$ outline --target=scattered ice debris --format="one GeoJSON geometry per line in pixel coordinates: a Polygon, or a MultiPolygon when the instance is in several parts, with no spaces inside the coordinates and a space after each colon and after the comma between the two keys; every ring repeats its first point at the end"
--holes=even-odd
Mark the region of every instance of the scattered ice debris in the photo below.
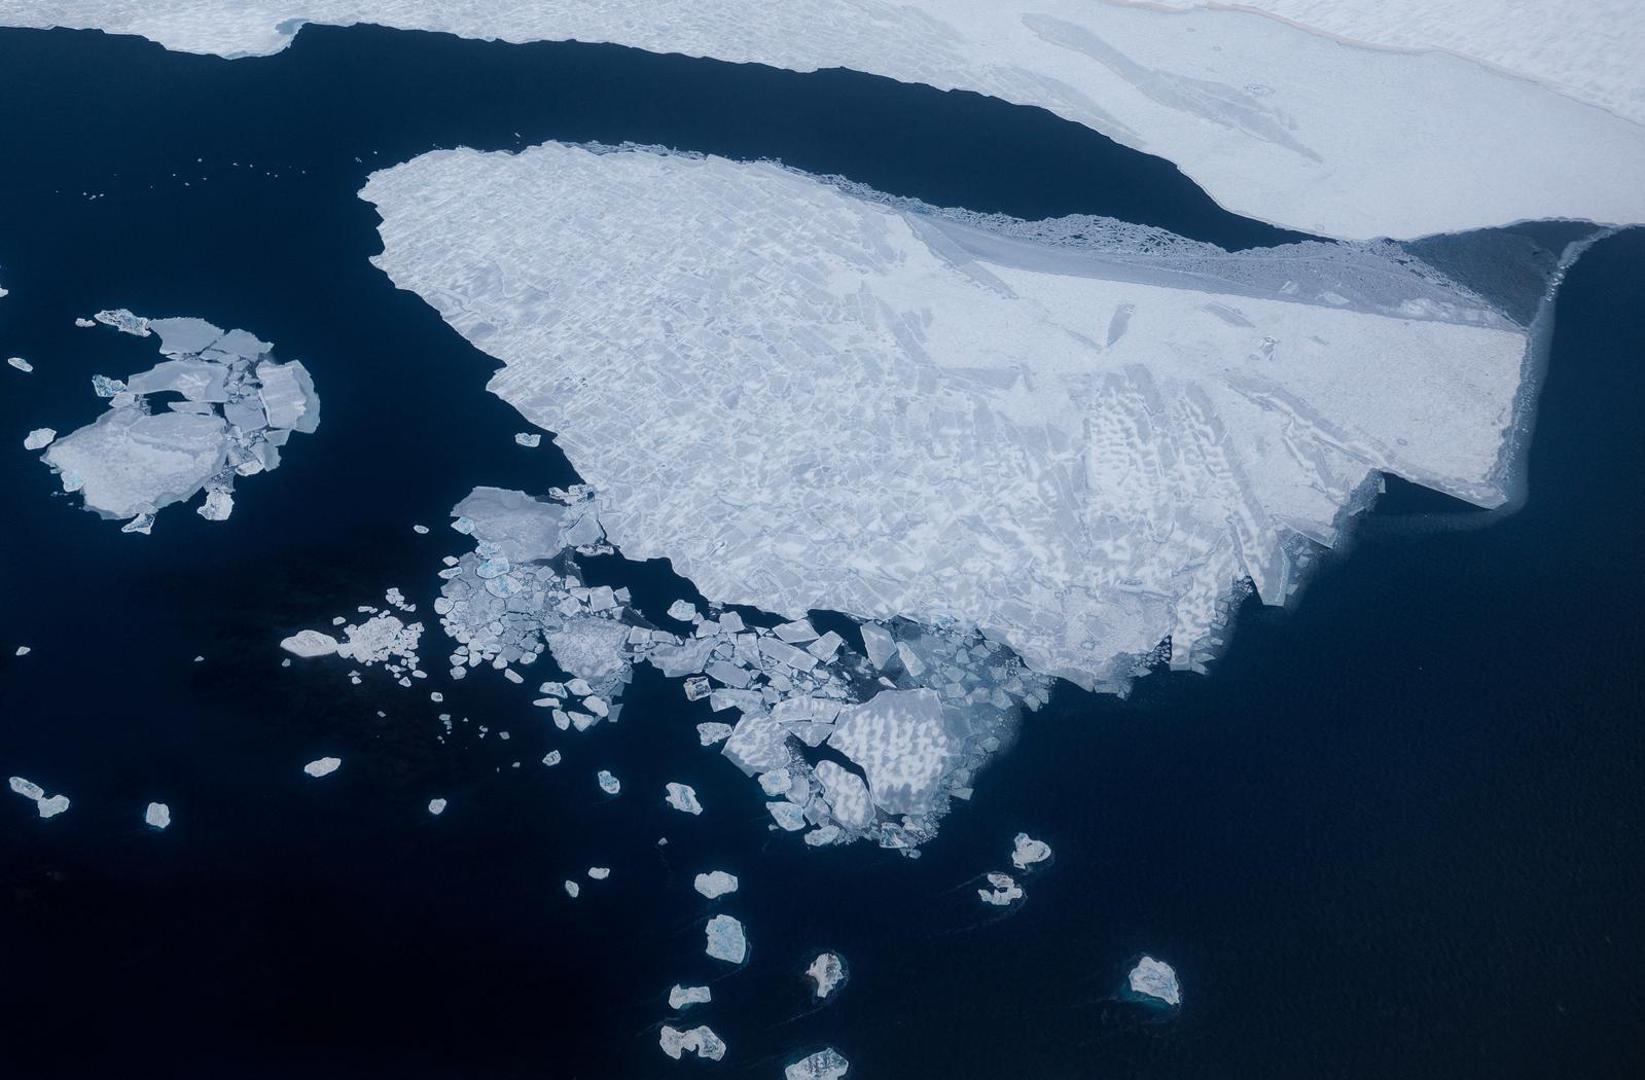
{"type": "Polygon", "coordinates": [[[710,918],[706,925],[706,954],[712,958],[735,964],[741,964],[747,957],[747,942],[743,926],[735,917],[721,913],[710,918]]]}
{"type": "Polygon", "coordinates": [[[7,362],[11,367],[24,373],[31,373],[34,369],[32,364],[24,358],[17,356],[7,357],[7,362]]]}
{"type": "Polygon", "coordinates": [[[542,764],[551,767],[560,764],[562,757],[561,752],[557,750],[551,750],[542,759],[542,764]]]}
{"type": "Polygon", "coordinates": [[[661,1029],[659,1042],[664,1052],[676,1060],[680,1059],[683,1052],[693,1052],[701,1059],[718,1061],[724,1057],[726,1045],[709,1027],[702,1025],[683,1031],[664,1025],[661,1029]]]}
{"type": "Polygon", "coordinates": [[[303,771],[311,777],[318,778],[326,776],[337,770],[341,764],[341,758],[327,756],[314,760],[304,766],[303,771]]]}
{"type": "Polygon", "coordinates": [[[574,899],[577,898],[580,892],[580,884],[574,880],[568,879],[564,881],[564,888],[568,896],[574,899]]]}
{"type": "Polygon", "coordinates": [[[733,875],[724,871],[717,870],[709,872],[696,874],[693,887],[706,898],[713,899],[734,892],[738,889],[738,879],[733,875]]]}
{"type": "Polygon", "coordinates": [[[1052,850],[1045,842],[1033,839],[1027,833],[1018,833],[1014,839],[1014,846],[1011,858],[1014,865],[1018,870],[1026,870],[1030,866],[1051,858],[1052,850]]]}
{"type": "Polygon", "coordinates": [[[825,999],[845,982],[847,972],[843,959],[837,954],[832,952],[825,952],[818,955],[806,971],[806,975],[814,981],[814,996],[819,999],[825,999]]]}
{"type": "Polygon", "coordinates": [[[541,434],[537,433],[522,433],[514,434],[514,440],[518,445],[528,448],[535,448],[539,446],[541,441],[541,434]]]}
{"type": "Polygon", "coordinates": [[[428,813],[435,816],[442,814],[448,805],[447,800],[443,798],[435,798],[430,800],[427,806],[428,813]]]}
{"type": "Polygon", "coordinates": [[[978,889],[979,898],[985,903],[996,906],[1003,907],[1023,898],[1025,894],[1010,875],[999,872],[990,872],[985,877],[990,887],[978,889]]]}
{"type": "Polygon", "coordinates": [[[1173,1006],[1179,1005],[1181,1000],[1180,989],[1175,971],[1170,965],[1145,955],[1129,974],[1129,986],[1132,992],[1157,999],[1173,1006]]]}
{"type": "Polygon", "coordinates": [[[195,317],[145,320],[124,311],[98,313],[97,319],[127,333],[159,334],[159,350],[168,359],[124,381],[94,375],[94,391],[109,400],[109,409],[98,420],[54,441],[41,459],[60,475],[64,490],[81,492],[86,508],[110,519],[130,519],[122,531],[147,533],[158,510],[206,491],[199,513],[208,520],[221,521],[231,514],[234,479],[274,470],[280,463],[280,451],[293,433],[311,433],[319,426],[319,399],[306,369],[297,361],[280,364],[270,360],[271,345],[242,330],[224,331],[195,317]],[[182,399],[163,402],[148,395],[174,395],[182,399]]]}
{"type": "Polygon", "coordinates": [[[668,996],[668,1003],[671,1010],[679,1011],[691,1005],[709,1003],[712,998],[710,987],[704,986],[694,986],[688,987],[676,984],[671,989],[668,996]]]}
{"type": "Polygon", "coordinates": [[[587,876],[593,880],[606,880],[610,874],[610,867],[590,867],[587,871],[587,876]]]}
{"type": "Polygon", "coordinates": [[[146,824],[155,829],[160,830],[166,829],[171,822],[171,815],[168,805],[160,802],[150,802],[146,807],[144,820],[146,824]]]}
{"type": "Polygon", "coordinates": [[[43,788],[25,778],[14,776],[9,778],[9,786],[12,791],[34,802],[40,818],[51,818],[69,809],[71,802],[67,796],[61,795],[47,796],[43,788]]]}
{"type": "Polygon", "coordinates": [[[784,1072],[784,1080],[841,1080],[848,1075],[850,1067],[848,1060],[831,1048],[825,1048],[787,1066],[784,1072]]]}
{"type": "Polygon", "coordinates": [[[32,430],[27,434],[23,443],[25,450],[33,451],[47,447],[56,438],[56,430],[49,428],[38,428],[32,430]]]}
{"type": "Polygon", "coordinates": [[[700,815],[703,809],[692,786],[675,782],[669,782],[666,786],[666,801],[669,806],[678,811],[694,815],[700,815]]]}
{"type": "Polygon", "coordinates": [[[607,794],[614,796],[619,794],[621,789],[620,781],[608,770],[600,770],[597,775],[598,786],[607,794]]]}
{"type": "Polygon", "coordinates": [[[339,642],[333,636],[318,631],[306,629],[283,639],[279,644],[282,649],[299,657],[307,658],[332,655],[338,652],[339,642]]]}

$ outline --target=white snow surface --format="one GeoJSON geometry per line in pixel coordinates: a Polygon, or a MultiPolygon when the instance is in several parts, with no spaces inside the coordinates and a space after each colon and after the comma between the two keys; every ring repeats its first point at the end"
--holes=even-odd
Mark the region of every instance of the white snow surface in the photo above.
{"type": "Polygon", "coordinates": [[[808,609],[979,628],[1036,669],[1087,686],[1124,686],[1140,658],[1170,637],[1176,663],[1210,640],[1231,591],[1248,578],[1266,602],[1284,601],[1297,536],[1329,544],[1358,494],[1381,469],[1488,507],[1507,499],[1527,334],[1459,288],[1416,273],[1373,246],[1302,244],[1232,255],[1158,231],[1095,218],[1028,224],[900,206],[767,163],[549,144],[515,155],[443,150],[373,175],[363,193],[383,217],[381,266],[398,286],[417,292],[472,343],[506,363],[489,387],[554,437],[593,490],[606,536],[630,559],[667,558],[709,598],[802,618],[808,609]],[[1087,237],[1078,244],[1056,242],[1055,228],[1087,237]]]}
{"type": "Polygon", "coordinates": [[[1244,4],[1102,0],[673,0],[466,0],[169,0],[0,0],[0,25],[88,27],[147,37],[176,50],[235,56],[270,54],[287,46],[303,22],[345,25],[362,22],[508,41],[580,40],[806,71],[839,66],[947,90],[970,90],[1048,111],[1175,163],[1224,207],[1277,224],[1337,237],[1412,236],[1555,216],[1618,223],[1645,221],[1645,186],[1618,181],[1645,172],[1645,6],[1630,0],[1447,0],[1257,0],[1244,4]]]}

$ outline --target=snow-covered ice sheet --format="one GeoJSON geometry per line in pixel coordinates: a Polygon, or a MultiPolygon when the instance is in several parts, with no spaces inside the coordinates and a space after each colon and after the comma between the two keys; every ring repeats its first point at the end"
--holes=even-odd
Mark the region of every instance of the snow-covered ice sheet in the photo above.
{"type": "Polygon", "coordinates": [[[151,38],[173,49],[240,57],[284,49],[304,21],[344,25],[362,22],[509,41],[580,40],[806,71],[844,67],[947,90],[969,90],[1044,109],[1176,163],[1222,205],[1247,216],[1326,235],[1407,237],[1553,216],[1619,223],[1645,221],[1645,187],[1618,179],[1645,174],[1645,68],[1638,62],[1645,33],[1645,6],[1626,0],[1529,4],[1503,0],[1436,3],[1412,0],[1258,0],[1253,4],[1116,3],[1093,0],[575,0],[473,0],[460,4],[410,0],[0,0],[0,25],[94,27],[151,38]]]}
{"type": "MultiPolygon", "coordinates": [[[[489,386],[557,440],[590,488],[606,538],[631,559],[666,557],[709,598],[801,618],[808,609],[980,629],[1042,673],[1117,689],[1169,638],[1174,664],[1196,664],[1242,582],[1273,603],[1286,598],[1299,541],[1334,542],[1346,513],[1384,470],[1488,507],[1505,501],[1513,484],[1528,336],[1524,328],[1395,246],[1305,244],[1232,255],[1158,231],[1095,218],[1029,224],[892,203],[780,167],[634,149],[611,151],[550,143],[517,155],[442,151],[373,175],[363,193],[382,215],[380,267],[400,286],[421,294],[465,337],[506,364],[489,386]]],[[[727,747],[759,770],[759,746],[737,732],[727,747]]]]}

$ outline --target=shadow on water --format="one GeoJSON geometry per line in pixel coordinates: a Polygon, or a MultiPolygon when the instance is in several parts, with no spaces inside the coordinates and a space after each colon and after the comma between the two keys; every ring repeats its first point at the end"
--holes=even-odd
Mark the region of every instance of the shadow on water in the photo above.
{"type": "MultiPolygon", "coordinates": [[[[696,741],[708,707],[642,670],[618,724],[563,738],[501,680],[447,681],[431,631],[428,684],[404,692],[373,671],[354,688],[334,665],[280,667],[275,641],[399,586],[427,612],[439,556],[465,546],[443,528],[447,508],[479,482],[539,490],[575,479],[558,451],[514,446],[520,418],[483,388],[492,364],[371,267],[375,218],[355,194],[367,171],[439,145],[520,146],[549,137],[654,142],[840,173],[896,194],[1024,216],[1103,212],[1237,247],[1290,237],[1222,212],[1169,166],[1036,111],[839,71],[803,75],[597,46],[508,46],[368,28],[306,28],[286,54],[232,63],[89,33],[0,33],[0,340],[0,353],[34,359],[33,376],[4,370],[0,614],[0,766],[72,795],[73,810],[45,824],[19,799],[0,804],[0,1041],[12,1066],[60,1076],[649,1076],[675,1070],[654,1045],[671,983],[713,983],[715,1002],[701,1013],[732,1047],[720,1075],[774,1076],[787,1054],[833,1043],[868,1077],[1637,1076],[1645,1028],[1641,813],[1640,622],[1645,586],[1629,541],[1642,533],[1645,235],[1633,231],[1595,246],[1566,281],[1522,510],[1477,530],[1365,531],[1349,557],[1329,559],[1294,610],[1247,609],[1212,675],[1146,678],[1128,703],[1061,689],[917,862],[865,848],[818,852],[770,835],[757,789],[696,741]],[[199,316],[253,331],[314,370],[326,418],[273,475],[244,482],[233,518],[218,526],[170,509],[149,538],[127,536],[52,495],[53,478],[15,443],[32,426],[70,430],[96,414],[87,378],[150,364],[152,345],[70,322],[104,306],[199,316]],[[953,890],[1004,863],[1018,828],[1058,849],[1018,914],[992,922],[953,890]],[[1181,1012],[1164,1021],[1117,1000],[1128,962],[1142,950],[1173,962],[1185,985],[1181,1012]],[[853,976],[837,1002],[791,1025],[803,969],[822,947],[845,955],[853,976]],[[702,955],[702,918],[725,909],[748,923],[753,957],[733,978],[702,955]],[[692,783],[708,811],[696,819],[661,809],[665,781],[692,783]],[[710,905],[690,885],[708,867],[739,874],[740,892],[710,905]],[[149,798],[171,802],[176,824],[162,835],[139,824],[149,798]],[[300,764],[328,752],[345,760],[333,777],[309,781],[300,764]],[[594,786],[600,767],[624,781],[616,800],[594,786]]],[[[1415,520],[1444,506],[1399,485],[1369,521],[1415,520]]],[[[664,565],[626,566],[645,605],[686,590],[664,565]]]]}

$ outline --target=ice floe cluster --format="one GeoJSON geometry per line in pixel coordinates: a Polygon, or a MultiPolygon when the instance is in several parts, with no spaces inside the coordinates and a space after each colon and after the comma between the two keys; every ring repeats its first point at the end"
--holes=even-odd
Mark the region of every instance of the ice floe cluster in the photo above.
{"type": "Polygon", "coordinates": [[[280,465],[280,449],[294,433],[313,433],[320,422],[320,401],[308,372],[299,361],[274,362],[271,345],[240,329],[225,331],[198,318],[147,319],[123,310],[98,312],[96,321],[140,337],[156,336],[166,361],[122,381],[101,375],[93,377],[93,390],[108,401],[108,410],[94,422],[52,441],[50,428],[31,433],[30,440],[48,446],[41,459],[60,475],[64,491],[81,493],[85,507],[106,518],[126,520],[122,531],[148,533],[159,510],[206,492],[198,513],[210,521],[222,521],[232,513],[234,479],[271,471],[280,465]]]}
{"type": "Polygon", "coordinates": [[[1522,0],[1263,0],[1235,5],[1207,0],[1101,3],[1084,0],[787,0],[539,0],[533,3],[442,3],[435,0],[194,0],[182,5],[143,0],[0,0],[0,25],[92,27],[147,36],[174,49],[242,57],[281,50],[304,21],[344,25],[363,22],[489,39],[598,42],[803,71],[844,67],[944,90],[968,90],[1044,109],[1175,163],[1224,207],[1262,220],[1338,237],[1416,236],[1539,218],[1575,218],[1624,224],[1645,220],[1645,188],[1617,179],[1645,174],[1645,86],[1638,59],[1645,47],[1645,8],[1633,0],[1527,3],[1522,0]]]}
{"type": "MultiPolygon", "coordinates": [[[[440,151],[374,175],[362,193],[382,215],[380,267],[505,367],[489,386],[556,439],[593,494],[605,540],[632,560],[665,557],[710,600],[801,618],[812,609],[984,634],[1042,673],[1123,691],[1140,667],[1161,657],[1195,668],[1213,651],[1229,608],[1250,587],[1271,604],[1287,598],[1300,554],[1333,541],[1385,471],[1486,506],[1504,502],[1513,484],[1529,337],[1526,328],[1400,247],[1308,243],[1234,254],[1149,229],[1094,217],[1030,223],[896,202],[767,163],[551,143],[517,154],[440,151]]],[[[828,682],[775,639],[767,655],[794,685],[828,682]]],[[[928,707],[911,696],[865,707],[914,717],[928,707]]],[[[751,689],[725,685],[720,700],[750,700],[751,689]]],[[[656,656],[717,646],[657,644],[656,656]]]]}
{"type": "MultiPolygon", "coordinates": [[[[366,616],[359,623],[349,623],[344,616],[335,617],[332,624],[342,631],[342,639],[318,630],[304,629],[281,640],[281,648],[299,658],[311,658],[334,655],[357,663],[366,668],[381,665],[401,686],[410,687],[413,679],[423,679],[428,676],[420,667],[419,649],[424,628],[420,621],[407,621],[400,616],[415,613],[416,605],[408,602],[398,588],[390,588],[385,595],[386,609],[364,604],[357,607],[356,614],[366,616]]],[[[361,680],[357,669],[349,672],[351,682],[358,684],[361,680]]]]}

